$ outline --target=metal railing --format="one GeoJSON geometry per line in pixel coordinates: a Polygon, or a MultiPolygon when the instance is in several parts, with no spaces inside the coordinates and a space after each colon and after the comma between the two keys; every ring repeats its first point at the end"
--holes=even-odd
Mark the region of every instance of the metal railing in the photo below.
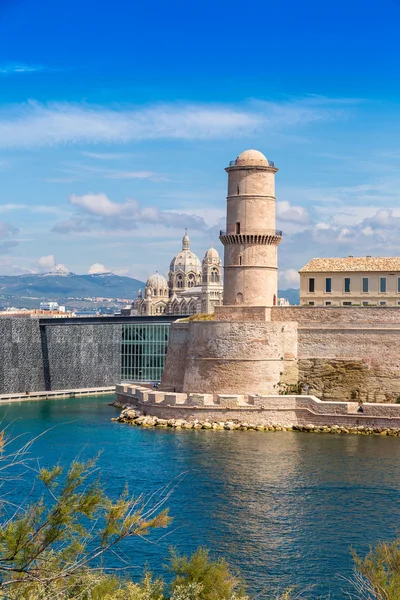
{"type": "MultiPolygon", "coordinates": [[[[268,159],[268,165],[271,167],[275,167],[275,165],[274,161],[268,159]]],[[[231,167],[235,166],[236,163],[236,159],[229,162],[229,167],[231,167]]]]}
{"type": "MultiPolygon", "coordinates": [[[[282,230],[269,230],[262,233],[252,234],[249,235],[274,235],[278,237],[282,237],[283,233],[282,230]]],[[[220,230],[220,236],[224,236],[228,234],[227,233],[226,230],[220,230]]],[[[233,233],[229,235],[240,235],[242,234],[237,234],[233,233]]]]}

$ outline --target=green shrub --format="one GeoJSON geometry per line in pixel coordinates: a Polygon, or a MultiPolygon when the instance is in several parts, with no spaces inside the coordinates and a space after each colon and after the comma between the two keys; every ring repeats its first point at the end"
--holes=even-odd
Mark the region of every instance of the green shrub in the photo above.
{"type": "MultiPolygon", "coordinates": [[[[200,549],[190,558],[173,553],[170,559],[171,583],[167,585],[160,579],[155,579],[147,572],[140,583],[133,583],[128,577],[124,577],[125,571],[109,574],[106,570],[98,568],[99,559],[109,551],[116,554],[120,541],[141,539],[169,525],[171,520],[164,506],[170,488],[152,495],[150,500],[130,496],[126,489],[116,501],[107,497],[97,476],[96,460],[84,462],[74,461],[66,474],[59,465],[51,469],[41,469],[37,477],[48,493],[34,503],[20,506],[12,516],[2,514],[0,520],[0,600],[242,600],[246,598],[240,581],[230,573],[224,560],[213,561],[206,550],[200,549]]],[[[4,451],[3,435],[0,431],[0,469],[3,476],[7,470],[25,466],[23,450],[9,455],[4,451]]]]}

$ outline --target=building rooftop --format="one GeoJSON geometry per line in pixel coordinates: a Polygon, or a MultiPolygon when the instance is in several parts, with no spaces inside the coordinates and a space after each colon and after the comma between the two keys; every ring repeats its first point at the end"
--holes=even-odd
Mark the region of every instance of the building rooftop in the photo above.
{"type": "Polygon", "coordinates": [[[243,152],[238,156],[235,162],[235,166],[269,166],[269,163],[267,159],[264,154],[259,151],[254,149],[250,149],[243,152]]]}
{"type": "Polygon", "coordinates": [[[328,272],[356,272],[379,271],[386,272],[393,271],[400,272],[400,257],[373,257],[369,256],[363,257],[354,257],[350,256],[345,258],[314,258],[302,268],[301,268],[298,273],[328,272]]]}

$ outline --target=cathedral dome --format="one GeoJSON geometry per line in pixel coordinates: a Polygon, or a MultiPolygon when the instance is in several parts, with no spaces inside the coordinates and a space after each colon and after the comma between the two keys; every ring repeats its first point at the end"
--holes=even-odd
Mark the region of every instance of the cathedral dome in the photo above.
{"type": "Polygon", "coordinates": [[[269,166],[269,163],[267,159],[264,154],[257,150],[251,149],[243,152],[238,156],[235,162],[235,166],[269,166]]]}
{"type": "Polygon", "coordinates": [[[160,274],[157,271],[156,273],[150,276],[146,282],[146,288],[151,288],[159,290],[162,289],[168,288],[168,283],[165,277],[164,277],[160,274]]]}
{"type": "Polygon", "coordinates": [[[182,249],[172,260],[170,264],[170,272],[174,273],[178,271],[182,271],[184,273],[194,272],[195,274],[201,273],[201,264],[200,260],[190,249],[190,241],[189,237],[186,232],[183,238],[182,243],[182,249]]]}
{"type": "Polygon", "coordinates": [[[207,251],[204,257],[203,262],[220,262],[220,257],[217,250],[213,247],[212,247],[207,250],[207,251]]]}
{"type": "Polygon", "coordinates": [[[187,273],[192,271],[196,273],[201,272],[201,264],[200,260],[194,253],[189,250],[182,251],[173,258],[170,264],[170,271],[172,272],[181,271],[187,273]]]}

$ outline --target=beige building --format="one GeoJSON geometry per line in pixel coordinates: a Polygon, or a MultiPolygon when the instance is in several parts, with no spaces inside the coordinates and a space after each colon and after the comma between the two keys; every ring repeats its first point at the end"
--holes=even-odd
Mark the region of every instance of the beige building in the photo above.
{"type": "Polygon", "coordinates": [[[314,306],[400,306],[400,257],[356,257],[350,256],[346,258],[315,258],[305,265],[300,271],[300,304],[314,306]]]}

